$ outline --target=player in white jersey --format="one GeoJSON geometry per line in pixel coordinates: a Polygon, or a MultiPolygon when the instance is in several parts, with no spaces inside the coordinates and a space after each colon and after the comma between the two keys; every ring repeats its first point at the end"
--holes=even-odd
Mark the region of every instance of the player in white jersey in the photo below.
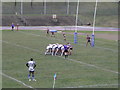
{"type": "Polygon", "coordinates": [[[27,62],[26,65],[28,68],[29,72],[28,77],[29,81],[31,81],[31,74],[32,76],[32,80],[35,81],[36,81],[34,78],[34,71],[36,70],[34,70],[36,66],[35,61],[34,62],[32,57],[30,60],[30,61],[27,62]]]}
{"type": "Polygon", "coordinates": [[[52,50],[53,44],[49,44],[46,48],[46,50],[45,55],[53,53],[52,52],[52,50]]]}

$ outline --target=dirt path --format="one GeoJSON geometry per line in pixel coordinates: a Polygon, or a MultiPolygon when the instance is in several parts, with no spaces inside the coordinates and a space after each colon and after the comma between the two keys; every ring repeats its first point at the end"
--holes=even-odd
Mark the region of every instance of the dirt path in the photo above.
{"type": "MultiPolygon", "coordinates": [[[[101,38],[109,40],[118,40],[118,35],[117,34],[113,34],[101,33],[98,34],[97,32],[95,35],[96,38],[101,38]]],[[[20,27],[19,28],[19,29],[24,30],[47,30],[45,29],[49,27],[44,26],[28,26],[24,27],[26,26],[22,26],[20,27]]],[[[102,27],[97,27],[95,28],[99,30],[97,31],[116,31],[120,30],[120,29],[116,28],[110,28],[112,27],[108,28],[102,27]]],[[[66,29],[61,26],[58,26],[54,27],[50,26],[49,28],[53,29],[54,30],[64,30],[66,29]]],[[[85,29],[89,31],[91,31],[92,27],[88,27],[84,26],[82,28],[82,26],[78,28],[81,30],[85,30],[85,29]]],[[[9,26],[4,27],[3,25],[2,30],[11,30],[11,27],[9,26]]],[[[75,28],[73,27],[69,28],[68,27],[68,31],[70,29],[73,30],[71,29],[75,30],[75,28]]],[[[77,33],[80,35],[86,35],[86,33],[77,33]]],[[[74,34],[72,33],[67,33],[70,34],[74,34]]]]}
{"type": "MultiPolygon", "coordinates": [[[[106,34],[100,33],[98,34],[97,32],[95,35],[96,38],[100,38],[110,40],[118,40],[118,34],[108,34],[104,33],[106,34]]],[[[78,33],[78,35],[87,35],[87,33],[78,33]]],[[[66,33],[69,34],[74,34],[72,33],[66,33]]],[[[88,35],[90,35],[89,33],[88,35]]],[[[120,40],[120,39],[119,38],[119,40],[120,40]]]]}
{"type": "Polygon", "coordinates": [[[96,39],[97,38],[101,38],[109,40],[118,40],[118,35],[116,34],[117,35],[113,34],[95,34],[96,39]]]}

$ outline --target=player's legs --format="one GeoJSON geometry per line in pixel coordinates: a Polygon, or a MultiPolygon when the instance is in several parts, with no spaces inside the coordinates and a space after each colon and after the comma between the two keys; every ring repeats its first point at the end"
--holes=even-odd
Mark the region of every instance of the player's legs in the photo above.
{"type": "Polygon", "coordinates": [[[46,56],[49,51],[47,48],[45,54],[46,56]]]}
{"type": "Polygon", "coordinates": [[[65,50],[65,54],[64,52],[65,56],[65,60],[68,56],[68,50],[65,50]]]}
{"type": "Polygon", "coordinates": [[[17,27],[17,32],[18,30],[18,25],[17,27]]]}
{"type": "Polygon", "coordinates": [[[88,44],[88,40],[86,43],[86,48],[88,44]]]}
{"type": "Polygon", "coordinates": [[[53,32],[53,37],[55,37],[55,34],[53,32]]]}
{"type": "Polygon", "coordinates": [[[53,36],[53,32],[51,32],[51,38],[53,36]]]}
{"type": "Polygon", "coordinates": [[[66,41],[66,38],[64,36],[64,41],[66,41]]]}
{"type": "Polygon", "coordinates": [[[28,78],[30,82],[31,80],[31,74],[32,76],[32,80],[35,81],[36,81],[34,77],[34,71],[29,71],[28,78]]]}
{"type": "Polygon", "coordinates": [[[32,73],[32,81],[34,78],[34,71],[30,72],[32,73]]]}
{"type": "Polygon", "coordinates": [[[49,35],[49,31],[47,31],[46,35],[48,36],[49,35]]]}
{"type": "Polygon", "coordinates": [[[89,43],[91,47],[91,40],[89,43]]]}
{"type": "Polygon", "coordinates": [[[58,52],[58,48],[56,48],[55,52],[55,56],[56,56],[58,52]]]}
{"type": "Polygon", "coordinates": [[[52,50],[52,56],[55,55],[56,47],[53,47],[52,50]]]}
{"type": "Polygon", "coordinates": [[[12,32],[14,29],[14,27],[12,27],[12,32]]]}
{"type": "Polygon", "coordinates": [[[51,38],[52,36],[55,37],[54,32],[50,32],[52,33],[51,38]]]}
{"type": "Polygon", "coordinates": [[[50,48],[50,54],[52,54],[52,48],[50,48]]]}
{"type": "Polygon", "coordinates": [[[91,47],[91,41],[89,39],[88,42],[90,45],[91,47]]]}
{"type": "Polygon", "coordinates": [[[63,48],[62,50],[61,48],[61,56],[63,56],[64,52],[63,48]]]}
{"type": "Polygon", "coordinates": [[[30,82],[31,80],[31,71],[29,71],[28,78],[30,82]]]}
{"type": "Polygon", "coordinates": [[[70,56],[72,53],[72,48],[70,48],[69,53],[70,56]]]}
{"type": "Polygon", "coordinates": [[[32,73],[32,80],[35,81],[36,81],[34,75],[34,71],[30,72],[32,73]]]}

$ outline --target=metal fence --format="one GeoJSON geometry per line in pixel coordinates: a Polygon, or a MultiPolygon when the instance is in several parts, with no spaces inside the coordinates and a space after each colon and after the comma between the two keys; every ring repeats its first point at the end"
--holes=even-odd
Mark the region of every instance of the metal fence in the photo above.
{"type": "Polygon", "coordinates": [[[70,14],[75,14],[76,12],[76,6],[77,2],[31,2],[33,3],[29,2],[21,2],[23,3],[19,2],[11,2],[7,3],[9,2],[4,2],[2,5],[3,10],[3,14],[16,14],[14,13],[23,14],[58,14],[62,15],[63,14],[69,15],[70,14]]]}

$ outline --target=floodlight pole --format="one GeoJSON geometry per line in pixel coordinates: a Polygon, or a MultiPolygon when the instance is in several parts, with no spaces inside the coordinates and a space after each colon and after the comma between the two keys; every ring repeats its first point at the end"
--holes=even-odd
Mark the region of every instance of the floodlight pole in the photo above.
{"type": "Polygon", "coordinates": [[[46,0],[44,0],[44,14],[46,14],[46,0]]]}
{"type": "Polygon", "coordinates": [[[95,30],[95,26],[96,16],[97,8],[98,0],[96,0],[95,9],[94,14],[93,25],[93,29],[91,41],[91,46],[94,47],[95,43],[95,35],[94,34],[95,30]]]}
{"type": "Polygon", "coordinates": [[[74,34],[74,42],[76,45],[77,41],[77,32],[78,20],[79,8],[79,0],[78,0],[77,4],[76,17],[75,28],[76,26],[74,34]]]}
{"type": "Polygon", "coordinates": [[[69,0],[67,2],[67,16],[69,13],[69,5],[70,7],[69,3],[70,4],[69,0]]]}
{"type": "Polygon", "coordinates": [[[33,5],[33,0],[31,0],[31,8],[33,5]]]}
{"type": "Polygon", "coordinates": [[[21,16],[23,13],[23,1],[21,0],[21,16]]]}
{"type": "Polygon", "coordinates": [[[15,1],[15,7],[16,5],[16,0],[15,1]]]}

